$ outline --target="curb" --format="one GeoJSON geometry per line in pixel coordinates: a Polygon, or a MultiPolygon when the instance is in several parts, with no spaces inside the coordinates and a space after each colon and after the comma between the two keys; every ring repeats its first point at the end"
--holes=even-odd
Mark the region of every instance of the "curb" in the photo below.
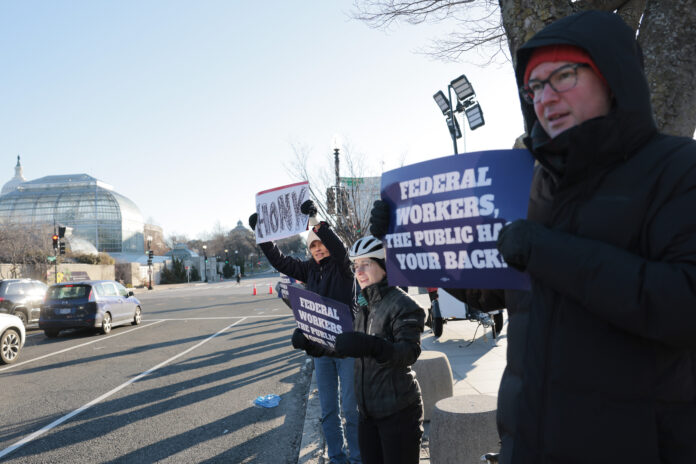
{"type": "Polygon", "coordinates": [[[301,443],[297,464],[325,464],[325,442],[321,426],[321,412],[315,373],[312,358],[307,358],[305,366],[306,369],[312,369],[312,376],[307,397],[306,410],[301,443]]]}

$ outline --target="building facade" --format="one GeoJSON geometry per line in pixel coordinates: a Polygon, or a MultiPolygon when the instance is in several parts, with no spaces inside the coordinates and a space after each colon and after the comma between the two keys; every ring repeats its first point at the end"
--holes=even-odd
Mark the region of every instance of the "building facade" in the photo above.
{"type": "Polygon", "coordinates": [[[82,241],[91,243],[97,251],[111,253],[144,253],[144,220],[139,208],[129,199],[114,191],[113,187],[86,174],[61,175],[49,176],[10,185],[17,177],[17,171],[21,176],[21,168],[18,157],[19,172],[15,167],[16,176],[2,188],[4,193],[0,196],[0,222],[21,226],[60,225],[68,227],[69,232],[66,236],[70,245],[72,236],[75,243],[82,241]]]}

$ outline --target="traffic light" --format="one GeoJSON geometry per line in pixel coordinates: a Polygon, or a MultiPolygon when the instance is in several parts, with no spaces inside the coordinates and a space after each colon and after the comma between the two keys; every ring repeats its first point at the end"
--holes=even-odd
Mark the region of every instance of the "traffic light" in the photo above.
{"type": "Polygon", "coordinates": [[[153,250],[148,250],[148,257],[151,261],[153,257],[153,250]]]}
{"type": "Polygon", "coordinates": [[[58,229],[58,236],[59,238],[63,238],[65,236],[66,228],[65,226],[59,226],[58,229]]]}
{"type": "Polygon", "coordinates": [[[66,252],[65,248],[65,244],[64,242],[60,242],[59,247],[61,256],[62,254],[63,256],[66,252]]]}
{"type": "Polygon", "coordinates": [[[57,234],[53,234],[52,236],[53,244],[53,248],[56,249],[58,248],[58,243],[59,237],[57,234]]]}

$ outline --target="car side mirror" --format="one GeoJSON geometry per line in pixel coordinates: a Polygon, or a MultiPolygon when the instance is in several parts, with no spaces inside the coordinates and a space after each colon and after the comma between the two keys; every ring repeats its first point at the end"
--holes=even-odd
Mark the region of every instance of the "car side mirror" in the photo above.
{"type": "Polygon", "coordinates": [[[134,296],[134,292],[132,291],[128,291],[128,297],[134,296]]]}

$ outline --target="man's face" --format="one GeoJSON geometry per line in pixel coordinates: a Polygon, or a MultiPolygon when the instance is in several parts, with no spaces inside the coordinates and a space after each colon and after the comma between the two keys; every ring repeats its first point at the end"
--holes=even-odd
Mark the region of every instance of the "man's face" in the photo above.
{"type": "MultiPolygon", "coordinates": [[[[543,88],[541,98],[534,103],[535,112],[540,123],[548,135],[553,138],[566,130],[592,118],[603,116],[609,113],[611,104],[610,91],[599,76],[590,68],[583,67],[577,69],[577,83],[575,87],[560,93],[553,90],[548,84],[543,88]]],[[[560,67],[572,63],[567,61],[544,62],[535,67],[530,74],[530,79],[544,80],[554,71],[560,67]]]]}
{"type": "Polygon", "coordinates": [[[328,250],[320,240],[314,240],[310,245],[309,249],[313,259],[318,263],[324,258],[330,256],[330,252],[328,250]]]}

